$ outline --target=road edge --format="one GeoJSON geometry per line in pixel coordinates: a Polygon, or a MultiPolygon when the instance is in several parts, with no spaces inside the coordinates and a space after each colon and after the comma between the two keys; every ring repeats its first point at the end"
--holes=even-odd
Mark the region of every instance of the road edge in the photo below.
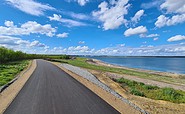
{"type": "Polygon", "coordinates": [[[37,65],[36,62],[36,60],[32,60],[29,66],[24,70],[20,73],[18,75],[16,78],[16,80],[4,90],[0,93],[0,114],[3,114],[6,109],[12,102],[17,95],[21,90],[28,80],[35,70],[37,65]]]}
{"type": "Polygon", "coordinates": [[[114,96],[108,92],[99,87],[93,83],[82,77],[60,66],[61,63],[55,62],[53,62],[47,61],[58,67],[62,70],[64,71],[78,81],[90,90],[97,95],[111,106],[121,113],[122,114],[140,114],[141,112],[137,110],[134,109],[134,108],[127,104],[123,102],[118,98],[114,96]],[[121,108],[120,106],[121,104],[121,108]]]}

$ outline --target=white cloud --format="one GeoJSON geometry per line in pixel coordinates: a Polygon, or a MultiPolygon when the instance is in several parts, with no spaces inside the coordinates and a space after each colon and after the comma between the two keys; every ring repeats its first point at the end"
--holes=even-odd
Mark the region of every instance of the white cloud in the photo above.
{"type": "Polygon", "coordinates": [[[34,15],[37,16],[44,15],[44,11],[49,10],[54,10],[56,9],[52,7],[47,4],[42,4],[33,0],[6,0],[7,3],[16,8],[28,14],[34,15]]]}
{"type": "Polygon", "coordinates": [[[141,34],[140,37],[143,38],[143,37],[146,38],[151,38],[161,36],[158,34],[151,34],[147,35],[145,34],[141,34]]]}
{"type": "Polygon", "coordinates": [[[185,40],[185,36],[181,35],[177,35],[175,36],[174,36],[168,39],[167,41],[170,42],[178,41],[185,40]]]}
{"type": "Polygon", "coordinates": [[[31,42],[30,45],[32,47],[36,47],[34,46],[41,47],[46,47],[46,45],[42,43],[39,43],[41,42],[34,40],[36,41],[31,42]]]}
{"type": "Polygon", "coordinates": [[[84,42],[86,41],[80,41],[77,43],[82,44],[86,43],[84,42]]]}
{"type": "Polygon", "coordinates": [[[130,28],[125,31],[124,34],[126,37],[133,35],[141,34],[145,34],[147,32],[147,28],[143,26],[141,26],[134,28],[130,28]]]}
{"type": "Polygon", "coordinates": [[[5,23],[5,26],[9,27],[13,27],[14,25],[13,21],[5,21],[4,25],[5,23]]]}
{"type": "Polygon", "coordinates": [[[47,17],[51,20],[49,21],[58,21],[65,24],[65,26],[71,27],[78,26],[87,26],[87,24],[79,21],[77,21],[70,19],[62,18],[62,16],[61,15],[53,14],[53,17],[47,17]]]}
{"type": "Polygon", "coordinates": [[[158,34],[152,34],[145,36],[149,38],[154,37],[158,37],[160,35],[158,34]]]}
{"type": "Polygon", "coordinates": [[[176,56],[180,55],[182,55],[180,56],[185,55],[185,44],[172,44],[168,45],[164,45],[158,46],[146,45],[139,47],[136,48],[128,47],[123,46],[125,47],[116,46],[118,47],[109,47],[98,50],[97,50],[93,53],[96,55],[112,55],[129,56],[170,56],[174,55],[172,56],[178,55],[176,56]]]}
{"type": "Polygon", "coordinates": [[[134,23],[138,23],[138,20],[139,22],[142,15],[143,17],[144,11],[145,10],[140,10],[137,12],[136,13],[134,16],[134,17],[131,18],[131,21],[134,23]]]}
{"type": "Polygon", "coordinates": [[[159,7],[164,0],[153,0],[150,2],[146,3],[142,3],[141,6],[142,8],[147,9],[155,7],[159,7]]]}
{"type": "Polygon", "coordinates": [[[56,31],[56,29],[51,27],[51,25],[49,24],[42,25],[34,21],[29,21],[23,24],[19,27],[15,26],[12,21],[5,21],[5,26],[0,26],[0,35],[28,35],[32,33],[46,35],[50,37],[52,37],[56,31]]]}
{"type": "Polygon", "coordinates": [[[180,14],[182,15],[175,15],[170,18],[163,15],[160,15],[155,23],[156,27],[159,27],[160,28],[164,26],[169,26],[178,24],[183,23],[185,22],[185,14],[180,14]]]}
{"type": "Polygon", "coordinates": [[[9,36],[1,36],[0,34],[0,46],[1,46],[12,49],[16,51],[22,51],[27,53],[31,53],[44,54],[46,50],[50,49],[48,48],[50,47],[36,40],[32,41],[26,40],[21,39],[21,38],[9,36]]]}
{"type": "Polygon", "coordinates": [[[77,0],[77,1],[79,5],[83,6],[88,2],[90,1],[88,0],[77,0]]]}
{"type": "Polygon", "coordinates": [[[92,17],[88,15],[81,13],[76,13],[68,11],[64,11],[60,12],[64,15],[65,15],[69,16],[75,19],[82,20],[92,20],[92,17]]]}
{"type": "Polygon", "coordinates": [[[24,49],[28,48],[33,47],[31,48],[42,47],[46,47],[46,45],[42,43],[39,43],[41,42],[34,40],[36,41],[31,42],[27,40],[22,40],[21,38],[8,36],[0,36],[0,46],[4,46],[10,48],[10,47],[14,48],[18,47],[16,48],[26,48],[24,49]]]}
{"type": "Polygon", "coordinates": [[[125,15],[129,12],[127,11],[129,6],[131,5],[129,3],[128,5],[128,0],[120,0],[112,2],[109,4],[106,2],[105,1],[100,4],[99,4],[98,8],[99,8],[101,9],[97,11],[93,11],[92,14],[93,16],[102,22],[103,22],[103,28],[104,30],[115,29],[119,28],[122,24],[126,24],[127,20],[125,18],[124,20],[124,15],[125,15]]]}
{"type": "Polygon", "coordinates": [[[21,41],[21,39],[16,37],[4,36],[0,36],[0,44],[9,45],[18,45],[18,43],[16,42],[21,41]]]}
{"type": "Polygon", "coordinates": [[[91,0],[65,0],[68,2],[76,2],[81,6],[87,5],[85,4],[87,3],[91,0]]]}
{"type": "Polygon", "coordinates": [[[69,54],[81,54],[79,55],[84,54],[93,54],[94,53],[94,49],[91,49],[87,46],[78,46],[74,47],[76,46],[73,46],[69,47],[65,49],[68,55],[69,54]]]}
{"type": "Polygon", "coordinates": [[[164,45],[158,46],[146,45],[145,43],[143,46],[139,47],[126,47],[123,43],[123,46],[119,45],[118,45],[114,47],[108,47],[96,50],[94,49],[92,49],[87,46],[72,46],[65,48],[61,47],[57,47],[51,48],[48,46],[38,41],[33,41],[31,42],[27,40],[22,40],[21,38],[6,36],[0,36],[0,46],[6,46],[4,47],[10,48],[14,50],[19,50],[28,53],[47,54],[61,54],[80,55],[106,55],[133,56],[152,56],[150,55],[157,56],[155,55],[162,56],[169,56],[171,55],[176,56],[180,55],[182,56],[184,55],[185,57],[185,43],[175,44],[164,45]]]}
{"type": "Polygon", "coordinates": [[[159,39],[158,37],[157,37],[152,39],[155,41],[159,39]]]}
{"type": "Polygon", "coordinates": [[[174,2],[174,0],[164,0],[166,1],[162,4],[160,6],[161,9],[166,11],[166,14],[170,14],[173,16],[169,17],[168,17],[164,15],[160,15],[157,20],[155,24],[157,28],[158,27],[169,26],[180,24],[180,23],[184,23],[185,21],[185,1],[183,0],[179,0],[174,2]]]}
{"type": "Polygon", "coordinates": [[[183,0],[176,0],[174,3],[174,0],[165,0],[165,2],[164,3],[160,5],[161,9],[165,9],[167,12],[168,13],[177,13],[184,14],[185,12],[185,1],[183,0]]]}
{"type": "Polygon", "coordinates": [[[55,35],[60,38],[64,38],[68,37],[69,33],[63,32],[65,33],[59,34],[55,35]]]}
{"type": "Polygon", "coordinates": [[[118,46],[124,47],[125,45],[126,44],[121,44],[118,46]]]}

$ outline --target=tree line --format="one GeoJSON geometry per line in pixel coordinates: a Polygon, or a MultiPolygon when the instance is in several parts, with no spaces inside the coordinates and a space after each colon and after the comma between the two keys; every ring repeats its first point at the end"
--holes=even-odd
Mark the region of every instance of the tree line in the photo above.
{"type": "Polygon", "coordinates": [[[27,59],[31,59],[44,58],[44,55],[31,54],[27,54],[20,51],[15,51],[4,47],[0,47],[0,64],[5,63],[12,61],[23,60],[27,59]]]}
{"type": "Polygon", "coordinates": [[[14,50],[3,47],[0,47],[0,64],[9,62],[14,61],[29,59],[70,59],[70,56],[68,55],[48,55],[34,54],[30,54],[24,53],[20,51],[14,51],[14,50]]]}

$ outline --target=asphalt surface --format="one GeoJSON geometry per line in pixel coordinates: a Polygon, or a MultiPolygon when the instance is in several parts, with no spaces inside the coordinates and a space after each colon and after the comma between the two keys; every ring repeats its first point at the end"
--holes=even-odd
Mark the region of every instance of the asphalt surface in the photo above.
{"type": "Polygon", "coordinates": [[[117,111],[103,100],[87,88],[62,70],[56,66],[50,63],[43,60],[37,60],[37,68],[19,93],[10,105],[5,111],[4,114],[119,114],[119,112],[117,111]]]}

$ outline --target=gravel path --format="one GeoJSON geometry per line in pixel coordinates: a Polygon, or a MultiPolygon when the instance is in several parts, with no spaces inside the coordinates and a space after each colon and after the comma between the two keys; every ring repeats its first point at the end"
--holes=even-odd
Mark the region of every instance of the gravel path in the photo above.
{"type": "Polygon", "coordinates": [[[61,64],[61,66],[65,68],[70,71],[71,71],[76,74],[86,79],[100,87],[106,91],[110,93],[120,99],[124,102],[132,106],[137,110],[138,110],[143,113],[146,114],[147,114],[149,113],[144,110],[140,108],[128,100],[124,98],[116,92],[108,87],[108,86],[99,81],[97,78],[86,70],[84,69],[82,69],[78,67],[67,64],[61,64]]]}

